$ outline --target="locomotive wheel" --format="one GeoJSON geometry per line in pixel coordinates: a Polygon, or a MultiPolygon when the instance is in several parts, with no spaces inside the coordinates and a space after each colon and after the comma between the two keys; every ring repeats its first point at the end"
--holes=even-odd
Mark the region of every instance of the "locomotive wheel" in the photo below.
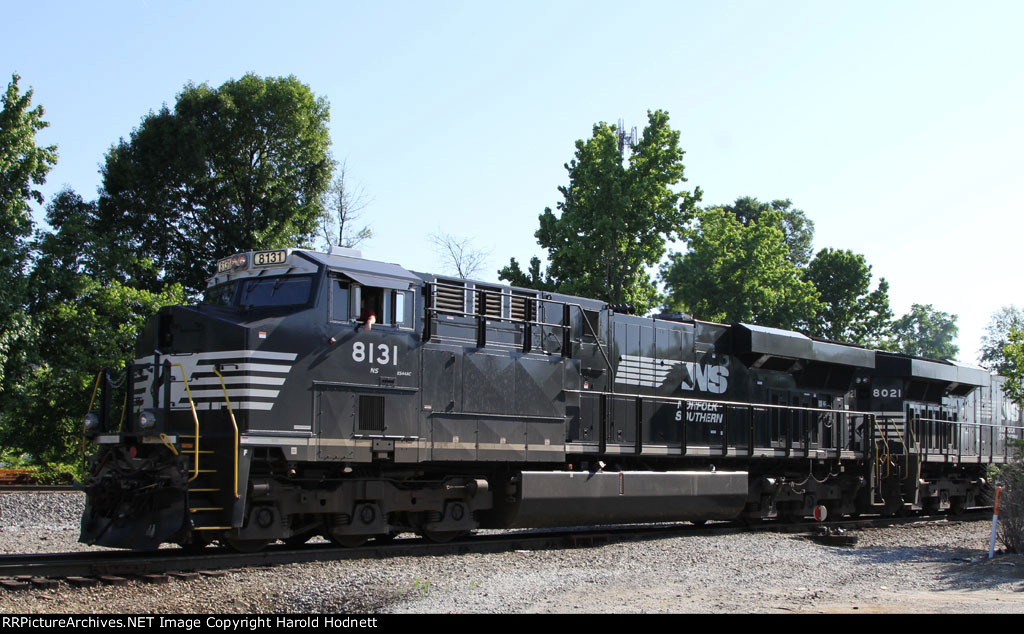
{"type": "Polygon", "coordinates": [[[420,529],[419,534],[429,541],[436,543],[446,543],[469,533],[469,531],[437,531],[426,529],[420,529]]]}
{"type": "Polygon", "coordinates": [[[255,553],[260,551],[266,547],[270,542],[270,540],[260,539],[240,539],[232,537],[225,537],[224,540],[228,546],[240,553],[255,553]]]}

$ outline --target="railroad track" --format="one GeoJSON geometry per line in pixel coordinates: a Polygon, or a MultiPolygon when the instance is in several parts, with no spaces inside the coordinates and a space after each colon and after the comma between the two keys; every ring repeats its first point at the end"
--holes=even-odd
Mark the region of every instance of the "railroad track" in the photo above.
{"type": "Polygon", "coordinates": [[[372,543],[358,547],[338,547],[330,543],[310,544],[297,548],[280,545],[272,546],[258,553],[238,553],[225,548],[208,548],[194,554],[174,547],[146,553],[114,550],[43,554],[0,554],[0,587],[13,590],[36,586],[53,586],[59,578],[71,585],[119,584],[133,578],[155,583],[167,582],[174,576],[190,577],[220,574],[224,571],[241,568],[348,559],[446,555],[554,548],[588,547],[629,540],[649,540],[686,535],[710,535],[755,530],[806,535],[834,545],[849,545],[850,538],[829,540],[840,529],[850,532],[858,529],[914,523],[985,520],[992,517],[984,512],[974,512],[953,518],[944,515],[897,518],[866,518],[819,523],[782,524],[766,522],[752,526],[729,522],[696,526],[685,524],[609,527],[599,529],[537,530],[480,534],[442,544],[433,543],[419,538],[399,538],[389,543],[372,543]]]}
{"type": "Polygon", "coordinates": [[[46,491],[70,491],[81,490],[71,484],[63,485],[53,485],[37,484],[36,479],[39,475],[38,471],[34,469],[0,469],[0,492],[7,491],[29,492],[46,491]]]}
{"type": "Polygon", "coordinates": [[[73,485],[49,485],[27,484],[9,484],[0,483],[0,493],[28,493],[51,492],[60,492],[65,493],[82,491],[81,489],[73,485]]]}

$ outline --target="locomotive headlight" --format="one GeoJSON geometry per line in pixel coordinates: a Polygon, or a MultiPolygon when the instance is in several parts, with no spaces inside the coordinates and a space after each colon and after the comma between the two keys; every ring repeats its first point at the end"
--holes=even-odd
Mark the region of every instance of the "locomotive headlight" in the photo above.
{"type": "Polygon", "coordinates": [[[139,427],[145,430],[153,429],[157,423],[157,415],[155,411],[151,410],[144,410],[139,417],[139,427]]]}
{"type": "Polygon", "coordinates": [[[100,420],[98,415],[94,412],[90,412],[84,417],[83,422],[83,426],[85,431],[93,431],[99,427],[100,420]]]}

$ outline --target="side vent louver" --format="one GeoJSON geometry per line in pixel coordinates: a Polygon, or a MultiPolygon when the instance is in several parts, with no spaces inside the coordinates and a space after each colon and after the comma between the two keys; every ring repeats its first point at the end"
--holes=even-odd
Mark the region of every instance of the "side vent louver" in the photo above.
{"type": "Polygon", "coordinates": [[[435,299],[437,311],[446,312],[451,312],[460,315],[466,312],[465,307],[465,296],[464,283],[445,280],[438,280],[435,299]]]}
{"type": "Polygon", "coordinates": [[[519,291],[513,290],[511,300],[511,311],[510,315],[511,319],[518,321],[532,321],[534,318],[534,305],[530,305],[530,309],[528,311],[528,298],[534,297],[535,295],[519,291]]]}
{"type": "Polygon", "coordinates": [[[384,431],[385,427],[385,417],[384,396],[374,396],[360,395],[359,400],[359,429],[363,431],[384,431]]]}
{"type": "Polygon", "coordinates": [[[501,319],[502,315],[502,303],[503,299],[500,288],[481,286],[479,284],[476,288],[480,292],[477,301],[477,314],[483,313],[487,317],[495,319],[501,319]],[[481,311],[484,306],[485,310],[481,311]]]}

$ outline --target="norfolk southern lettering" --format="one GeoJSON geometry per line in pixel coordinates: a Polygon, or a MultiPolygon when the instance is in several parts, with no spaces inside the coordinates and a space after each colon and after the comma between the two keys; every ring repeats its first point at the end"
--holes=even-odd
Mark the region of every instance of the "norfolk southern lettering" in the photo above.
{"type": "MultiPolygon", "coordinates": [[[[720,424],[724,422],[725,415],[723,410],[719,410],[720,406],[716,404],[703,402],[688,402],[686,405],[686,422],[693,423],[705,423],[720,424]]],[[[682,411],[677,412],[677,420],[682,420],[682,411]]]]}

